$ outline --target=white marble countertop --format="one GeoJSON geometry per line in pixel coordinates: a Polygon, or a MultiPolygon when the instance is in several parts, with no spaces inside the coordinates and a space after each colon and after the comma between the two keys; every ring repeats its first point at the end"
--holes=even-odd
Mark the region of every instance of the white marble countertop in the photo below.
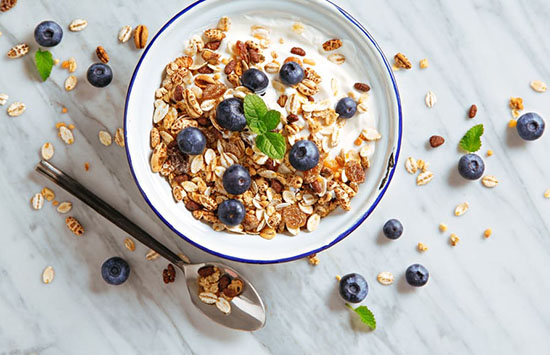
{"type": "Polygon", "coordinates": [[[529,88],[530,80],[550,81],[549,47],[550,3],[544,0],[515,1],[336,1],[369,29],[389,57],[401,50],[413,61],[414,70],[396,72],[403,100],[405,127],[401,161],[386,197],[368,220],[352,236],[320,255],[320,264],[313,268],[306,260],[272,266],[234,265],[255,283],[268,304],[268,326],[255,333],[234,332],[215,325],[192,308],[184,292],[182,278],[166,287],[161,276],[165,260],[145,261],[146,248],[139,245],[133,254],[122,246],[126,234],[33,171],[41,144],[50,140],[57,148],[53,162],[94,190],[165,243],[195,260],[213,259],[172,234],[149,209],[132,180],[123,148],[102,146],[96,136],[101,128],[113,133],[121,124],[126,86],[140,53],[130,45],[116,42],[120,26],[146,24],[152,33],[190,1],[38,1],[20,0],[16,7],[0,16],[0,92],[28,105],[24,116],[8,118],[5,105],[0,112],[0,150],[4,172],[0,177],[2,244],[0,251],[0,354],[210,354],[220,351],[285,354],[537,354],[550,353],[550,249],[549,222],[544,216],[550,212],[550,203],[542,194],[550,186],[549,135],[526,145],[506,125],[512,114],[507,106],[510,96],[522,96],[527,110],[536,110],[550,118],[549,93],[539,94],[529,88]],[[64,60],[73,55],[78,61],[77,77],[84,82],[86,67],[95,60],[94,49],[101,44],[108,50],[115,73],[114,82],[105,90],[94,90],[83,82],[71,93],[64,92],[63,83],[69,73],[55,67],[51,79],[42,84],[34,70],[32,56],[10,61],[5,54],[16,43],[27,42],[37,48],[32,38],[34,26],[44,19],[54,19],[65,28],[74,18],[85,18],[90,24],[83,33],[66,32],[62,45],[53,49],[54,57],[64,60]],[[482,154],[492,148],[494,156],[485,158],[488,173],[497,176],[501,183],[492,190],[456,177],[457,141],[473,123],[485,123],[482,154]],[[335,276],[357,271],[366,277],[371,288],[366,303],[377,316],[378,329],[371,333],[358,323],[337,295],[335,276]],[[45,186],[53,187],[59,201],[73,201],[73,212],[88,229],[81,239],[69,234],[63,219],[49,203],[40,211],[32,211],[28,199],[45,186]],[[109,287],[101,278],[100,267],[105,258],[120,254],[133,266],[130,280],[122,287],[109,287]],[[407,155],[427,160],[436,176],[430,184],[418,188],[402,166],[407,155]],[[419,261],[428,267],[432,278],[426,287],[414,290],[404,285],[403,274],[408,265],[419,261]],[[384,221],[395,216],[405,223],[405,234],[398,242],[388,242],[379,234],[384,221]],[[66,146],[56,137],[55,122],[74,123],[76,144],[66,146]],[[398,280],[393,286],[382,286],[375,281],[379,271],[392,271],[398,280]],[[51,285],[41,283],[41,272],[46,265],[53,265],[57,276],[51,285]],[[448,142],[434,151],[426,145],[429,135],[442,134],[448,142]],[[430,110],[424,105],[424,96],[429,89],[436,93],[439,103],[430,110]],[[471,209],[462,217],[453,216],[454,206],[468,200],[471,209]],[[474,121],[466,118],[466,110],[474,102],[480,109],[474,121]],[[461,236],[461,243],[453,248],[447,243],[450,231],[461,236]],[[428,57],[431,67],[420,71],[417,61],[428,57]],[[420,240],[430,248],[421,255],[415,248],[420,240]],[[443,234],[438,231],[439,222],[447,222],[449,231],[443,234]],[[493,235],[487,240],[482,235],[485,228],[493,228],[493,235]],[[90,162],[90,171],[84,171],[84,162],[90,162]],[[61,114],[62,105],[68,108],[68,114],[61,114]]]}

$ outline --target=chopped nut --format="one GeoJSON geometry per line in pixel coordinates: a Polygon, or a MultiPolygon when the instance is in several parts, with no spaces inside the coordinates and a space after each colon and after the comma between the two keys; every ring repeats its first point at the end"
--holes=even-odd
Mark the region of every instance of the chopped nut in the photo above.
{"type": "Polygon", "coordinates": [[[509,105],[511,109],[520,111],[524,109],[523,100],[523,99],[519,97],[515,98],[513,96],[510,100],[509,105]]]}
{"type": "Polygon", "coordinates": [[[449,240],[452,246],[456,246],[459,243],[460,239],[457,235],[453,233],[452,235],[451,233],[449,240]]]}
{"type": "Polygon", "coordinates": [[[88,23],[86,20],[82,19],[76,19],[72,21],[69,26],[69,30],[74,32],[78,32],[83,30],[87,27],[88,23]]]}
{"type": "Polygon", "coordinates": [[[41,192],[41,193],[47,201],[52,201],[55,197],[55,195],[53,191],[47,187],[44,187],[41,192]]]}
{"type": "Polygon", "coordinates": [[[477,113],[477,106],[474,104],[472,104],[468,112],[468,117],[471,119],[475,117],[477,113]]]}
{"type": "Polygon", "coordinates": [[[118,39],[121,43],[125,43],[126,42],[131,38],[132,32],[132,27],[128,25],[127,25],[123,27],[122,27],[119,32],[118,35],[118,39]]]}
{"type": "Polygon", "coordinates": [[[401,53],[397,53],[394,57],[395,65],[398,68],[410,69],[412,68],[412,64],[411,63],[405,55],[401,53]]]}
{"type": "Polygon", "coordinates": [[[341,47],[343,43],[342,42],[340,39],[332,39],[327,41],[322,44],[322,48],[326,51],[332,51],[337,49],[341,47]]]}
{"type": "Polygon", "coordinates": [[[370,91],[371,88],[370,87],[368,84],[364,83],[362,83],[358,82],[354,84],[354,88],[359,91],[366,92],[370,91]]]}
{"type": "Polygon", "coordinates": [[[463,202],[456,206],[455,210],[454,212],[455,216],[460,216],[467,212],[469,208],[469,204],[467,202],[463,202]]]}
{"type": "Polygon", "coordinates": [[[134,32],[134,43],[137,49],[142,49],[146,46],[148,38],[148,28],[144,25],[141,25],[137,26],[134,32]]]}
{"type": "Polygon", "coordinates": [[[515,128],[517,125],[517,121],[515,119],[511,119],[510,121],[509,119],[508,126],[510,128],[515,128]]]}
{"type": "Polygon", "coordinates": [[[541,93],[546,91],[547,89],[547,84],[539,80],[534,80],[530,82],[530,85],[533,90],[541,93]]]}
{"type": "Polygon", "coordinates": [[[132,252],[135,251],[135,244],[133,240],[129,238],[126,238],[124,241],[124,245],[128,250],[132,252]]]}
{"type": "Polygon", "coordinates": [[[427,59],[426,58],[421,60],[420,59],[419,65],[421,69],[424,69],[429,67],[429,64],[427,59]]]}
{"type": "Polygon", "coordinates": [[[425,103],[428,108],[432,108],[437,102],[437,98],[435,94],[430,90],[426,95],[425,98],[425,103]]]}
{"type": "Polygon", "coordinates": [[[440,223],[439,225],[439,229],[442,233],[443,232],[447,231],[448,227],[445,223],[440,223]]]}
{"type": "Polygon", "coordinates": [[[377,277],[378,282],[383,285],[391,285],[394,281],[394,277],[392,273],[390,272],[380,272],[377,277]]]}
{"type": "Polygon", "coordinates": [[[486,156],[492,156],[494,154],[493,150],[489,149],[486,154],[488,155],[486,156]]]}
{"type": "Polygon", "coordinates": [[[486,187],[491,188],[495,187],[498,183],[498,179],[494,176],[489,175],[482,177],[482,184],[486,187]]]}
{"type": "Polygon", "coordinates": [[[54,270],[52,266],[47,266],[43,271],[42,276],[42,280],[44,284],[49,284],[54,281],[53,280],[55,276],[55,274],[54,270]]]}
{"type": "Polygon", "coordinates": [[[109,56],[105,50],[102,46],[98,46],[96,49],[96,54],[99,60],[103,63],[108,63],[109,61],[109,56]]]}
{"type": "Polygon", "coordinates": [[[319,264],[320,261],[316,254],[313,254],[308,256],[308,261],[311,265],[315,266],[319,264]]]}
{"type": "Polygon", "coordinates": [[[441,146],[443,143],[444,145],[445,140],[443,137],[435,135],[434,135],[430,137],[429,142],[431,147],[434,148],[441,146]]]}
{"type": "Polygon", "coordinates": [[[417,248],[419,252],[424,252],[428,250],[428,248],[424,243],[420,242],[417,244],[417,248]]]}
{"type": "Polygon", "coordinates": [[[484,236],[485,238],[489,238],[492,234],[492,229],[489,228],[484,231],[484,236]]]}

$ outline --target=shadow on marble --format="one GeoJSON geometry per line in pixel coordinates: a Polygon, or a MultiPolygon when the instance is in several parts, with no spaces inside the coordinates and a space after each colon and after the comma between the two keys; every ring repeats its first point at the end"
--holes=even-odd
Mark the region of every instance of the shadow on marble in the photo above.
{"type": "Polygon", "coordinates": [[[505,131],[506,137],[506,144],[508,147],[515,148],[520,148],[525,146],[527,142],[521,138],[518,134],[516,129],[507,127],[506,125],[506,133],[505,131]]]}
{"type": "Polygon", "coordinates": [[[383,230],[381,228],[377,235],[376,242],[377,245],[388,245],[393,242],[392,241],[384,235],[383,230]]]}
{"type": "Polygon", "coordinates": [[[408,294],[412,293],[416,291],[416,289],[408,284],[405,277],[405,273],[402,274],[397,277],[397,291],[402,294],[408,294]]]}
{"type": "MultiPolygon", "coordinates": [[[[468,180],[462,177],[458,172],[458,167],[457,169],[459,157],[457,157],[456,164],[453,164],[451,168],[449,169],[447,177],[447,181],[450,186],[455,187],[462,187],[470,183],[470,180],[468,180]]],[[[464,152],[461,153],[464,154],[464,152]]]]}

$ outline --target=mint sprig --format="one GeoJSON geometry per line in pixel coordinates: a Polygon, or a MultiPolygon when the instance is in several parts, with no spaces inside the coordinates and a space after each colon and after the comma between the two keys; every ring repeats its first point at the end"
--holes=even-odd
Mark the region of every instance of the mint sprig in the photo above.
{"type": "Polygon", "coordinates": [[[279,133],[271,131],[277,127],[280,122],[280,113],[275,110],[269,110],[263,100],[258,95],[250,94],[244,97],[244,112],[249,129],[257,135],[256,140],[256,145],[259,150],[268,156],[273,159],[283,159],[286,151],[286,139],[279,133]]]}
{"type": "Polygon", "coordinates": [[[346,307],[347,307],[352,310],[359,315],[361,321],[368,326],[373,330],[377,329],[376,328],[376,321],[374,315],[367,307],[368,306],[360,306],[356,308],[353,308],[350,304],[346,303],[346,307]]]}
{"type": "Polygon", "coordinates": [[[43,81],[46,81],[50,75],[54,64],[53,58],[51,52],[47,51],[43,51],[40,48],[35,54],[35,65],[43,81]]]}
{"type": "Polygon", "coordinates": [[[482,143],[481,142],[481,137],[484,133],[484,129],[483,124],[478,124],[469,129],[466,133],[461,139],[459,144],[460,148],[469,153],[473,153],[477,151],[481,148],[482,143]]]}

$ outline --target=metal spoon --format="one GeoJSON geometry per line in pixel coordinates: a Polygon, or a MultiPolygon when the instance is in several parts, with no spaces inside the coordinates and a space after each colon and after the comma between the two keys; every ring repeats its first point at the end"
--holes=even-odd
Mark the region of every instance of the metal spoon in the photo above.
{"type": "Polygon", "coordinates": [[[251,283],[236,271],[228,266],[215,262],[192,264],[187,264],[179,257],[150,235],[82,185],[47,161],[42,160],[36,166],[36,170],[76,197],[117,226],[182,270],[186,279],[187,288],[193,304],[208,317],[218,323],[230,328],[248,331],[253,331],[263,327],[266,320],[265,307],[259,295],[251,283]],[[227,314],[222,313],[216,306],[203,303],[198,296],[198,270],[205,265],[212,265],[218,267],[221,271],[241,280],[244,285],[242,294],[232,300],[231,305],[231,312],[227,314]]]}

